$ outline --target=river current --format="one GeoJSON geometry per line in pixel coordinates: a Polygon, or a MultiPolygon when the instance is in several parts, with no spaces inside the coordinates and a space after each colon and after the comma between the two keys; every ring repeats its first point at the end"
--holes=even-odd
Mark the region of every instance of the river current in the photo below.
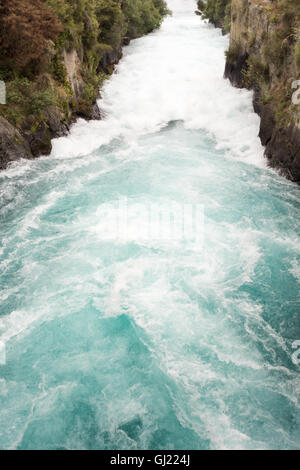
{"type": "Polygon", "coordinates": [[[19,162],[0,174],[0,449],[295,449],[300,447],[300,353],[299,287],[300,279],[300,200],[298,187],[267,167],[258,135],[259,117],[253,112],[251,92],[233,88],[223,75],[228,38],[194,14],[194,0],[169,0],[173,15],[166,18],[160,29],[124,47],[124,56],[110,80],[106,81],[99,104],[104,116],[103,121],[77,121],[69,136],[54,140],[52,156],[19,162]],[[158,216],[159,231],[149,224],[149,213],[156,215],[162,207],[167,218],[158,216]],[[182,233],[182,212],[190,229],[182,233]],[[190,213],[199,214],[196,221],[189,218],[190,213]]]}

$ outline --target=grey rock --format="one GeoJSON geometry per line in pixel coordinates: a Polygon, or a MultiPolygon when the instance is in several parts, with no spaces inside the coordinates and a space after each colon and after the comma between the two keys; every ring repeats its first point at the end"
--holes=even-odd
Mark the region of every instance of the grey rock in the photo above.
{"type": "Polygon", "coordinates": [[[30,147],[32,153],[34,157],[41,155],[50,155],[52,148],[51,140],[52,136],[48,126],[45,122],[40,122],[37,127],[35,131],[27,133],[25,131],[24,136],[28,143],[30,147]]]}
{"type": "Polygon", "coordinates": [[[68,125],[63,119],[62,115],[60,111],[57,107],[53,106],[52,106],[48,108],[48,113],[47,124],[49,129],[52,135],[52,137],[61,137],[67,135],[69,131],[69,127],[68,125]]]}

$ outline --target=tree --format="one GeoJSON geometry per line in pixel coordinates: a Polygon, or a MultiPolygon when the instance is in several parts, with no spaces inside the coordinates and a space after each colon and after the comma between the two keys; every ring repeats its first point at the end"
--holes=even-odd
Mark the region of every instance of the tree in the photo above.
{"type": "Polygon", "coordinates": [[[55,40],[57,36],[62,29],[60,22],[53,12],[46,6],[42,0],[2,0],[0,7],[0,64],[12,70],[21,71],[32,66],[41,58],[48,46],[50,40],[55,40]]]}

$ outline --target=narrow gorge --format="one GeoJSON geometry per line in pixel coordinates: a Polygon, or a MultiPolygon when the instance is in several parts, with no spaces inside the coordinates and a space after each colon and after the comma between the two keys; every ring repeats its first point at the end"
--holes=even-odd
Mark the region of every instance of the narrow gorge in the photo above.
{"type": "MultiPolygon", "coordinates": [[[[48,0],[46,20],[52,22],[49,57],[34,59],[23,68],[22,54],[16,54],[19,71],[2,78],[7,84],[7,105],[1,105],[0,248],[0,449],[94,450],[191,449],[199,450],[300,449],[300,297],[300,207],[296,160],[277,143],[278,132],[286,133],[287,147],[292,130],[277,121],[276,79],[271,78],[271,62],[262,61],[269,71],[264,86],[260,78],[245,87],[241,77],[251,80],[261,68],[251,67],[259,59],[262,30],[270,12],[253,12],[259,2],[232,1],[231,10],[224,3],[214,20],[218,28],[196,14],[196,0],[142,1],[78,0],[76,13],[68,0],[48,0]],[[32,158],[40,141],[51,143],[39,158],[32,158]],[[13,161],[20,148],[27,148],[30,157],[13,161]],[[253,109],[254,93],[256,111],[277,123],[272,128],[253,109]],[[273,134],[264,147],[258,135],[273,134]],[[253,14],[259,33],[252,39],[253,14]],[[248,15],[247,49],[243,32],[248,15]],[[102,119],[85,119],[94,110],[102,119]],[[59,16],[59,23],[49,16],[49,8],[59,16]],[[221,31],[228,32],[231,24],[231,39],[221,31]],[[224,68],[233,83],[224,78],[224,68]],[[46,142],[39,134],[46,131],[46,142]]],[[[289,64],[288,77],[297,79],[294,62],[289,64]]],[[[281,115],[298,109],[283,102],[281,115]]],[[[274,31],[281,26],[272,19],[274,31]]],[[[29,12],[36,18],[36,8],[29,12]]]]}

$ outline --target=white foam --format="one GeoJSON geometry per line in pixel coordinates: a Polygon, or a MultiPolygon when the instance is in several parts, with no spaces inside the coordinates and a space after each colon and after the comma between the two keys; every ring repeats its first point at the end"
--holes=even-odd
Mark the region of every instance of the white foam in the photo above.
{"type": "Polygon", "coordinates": [[[165,20],[161,29],[133,43],[124,50],[124,56],[111,79],[106,82],[102,92],[103,99],[98,103],[107,117],[102,121],[85,122],[81,119],[73,127],[70,135],[53,141],[53,156],[66,159],[88,154],[117,137],[122,136],[128,142],[133,142],[140,136],[157,131],[171,121],[181,120],[188,129],[205,129],[216,139],[218,148],[227,150],[227,156],[260,166],[264,166],[263,151],[258,138],[259,117],[253,111],[250,92],[233,88],[223,77],[225,63],[224,52],[228,45],[228,37],[222,37],[220,30],[213,29],[193,13],[195,9],[195,2],[190,0],[183,2],[174,0],[169,2],[174,14],[165,20]]]}

